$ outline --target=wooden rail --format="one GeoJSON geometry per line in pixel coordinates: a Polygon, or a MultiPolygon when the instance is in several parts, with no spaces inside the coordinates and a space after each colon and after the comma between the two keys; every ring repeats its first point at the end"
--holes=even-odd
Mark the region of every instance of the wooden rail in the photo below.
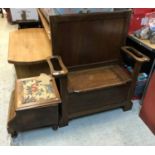
{"type": "Polygon", "coordinates": [[[49,39],[51,40],[51,34],[49,25],[45,18],[39,9],[38,8],[38,13],[42,24],[47,34],[49,39]]]}

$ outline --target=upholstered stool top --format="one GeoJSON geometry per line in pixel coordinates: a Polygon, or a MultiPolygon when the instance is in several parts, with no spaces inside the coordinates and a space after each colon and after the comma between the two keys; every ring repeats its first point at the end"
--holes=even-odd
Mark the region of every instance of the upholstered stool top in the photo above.
{"type": "Polygon", "coordinates": [[[35,107],[42,106],[45,104],[54,104],[61,100],[58,92],[56,86],[54,79],[49,76],[45,74],[41,74],[40,76],[36,77],[28,78],[24,79],[20,79],[16,81],[16,96],[17,108],[21,109],[22,108],[35,107]]]}

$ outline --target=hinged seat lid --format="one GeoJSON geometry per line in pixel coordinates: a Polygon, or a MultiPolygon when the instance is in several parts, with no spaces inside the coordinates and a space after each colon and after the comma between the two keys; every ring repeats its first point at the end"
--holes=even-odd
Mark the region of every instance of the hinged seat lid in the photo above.
{"type": "Polygon", "coordinates": [[[122,85],[127,83],[131,81],[131,76],[122,68],[118,65],[109,65],[111,66],[100,67],[92,69],[82,70],[78,71],[70,72],[68,76],[68,91],[71,93],[75,92],[78,93],[83,92],[90,91],[98,89],[112,87],[122,85]]]}
{"type": "Polygon", "coordinates": [[[45,106],[54,106],[60,103],[61,101],[59,93],[56,86],[55,80],[49,76],[45,74],[41,74],[40,76],[28,78],[22,79],[17,80],[16,83],[15,97],[16,99],[16,109],[19,110],[23,110],[31,108],[37,108],[45,106]]]}

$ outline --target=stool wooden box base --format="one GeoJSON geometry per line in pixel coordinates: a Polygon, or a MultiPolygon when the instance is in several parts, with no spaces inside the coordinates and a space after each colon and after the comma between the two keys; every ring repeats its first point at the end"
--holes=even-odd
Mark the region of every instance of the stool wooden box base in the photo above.
{"type": "MultiPolygon", "coordinates": [[[[37,128],[48,126],[50,126],[54,129],[58,129],[59,116],[58,111],[59,113],[59,103],[61,103],[60,97],[54,80],[53,77],[49,82],[50,85],[47,85],[47,79],[44,79],[44,81],[41,81],[40,76],[37,77],[33,78],[20,79],[16,81],[16,86],[15,91],[13,91],[10,104],[9,116],[8,121],[8,131],[12,136],[13,137],[17,135],[17,132],[24,131],[37,128]],[[34,85],[38,85],[39,82],[39,89],[38,87],[34,85]],[[37,78],[37,80],[36,81],[33,79],[37,78]],[[51,85],[51,88],[48,87],[51,85]],[[46,88],[45,90],[43,89],[46,88]]],[[[51,77],[45,74],[43,74],[47,77],[51,77]]]]}

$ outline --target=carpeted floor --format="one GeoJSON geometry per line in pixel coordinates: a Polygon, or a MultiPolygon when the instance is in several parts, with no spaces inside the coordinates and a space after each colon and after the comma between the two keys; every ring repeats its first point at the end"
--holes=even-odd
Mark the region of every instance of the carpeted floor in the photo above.
{"type": "Polygon", "coordinates": [[[77,119],[70,121],[69,126],[64,127],[57,130],[59,131],[54,131],[50,128],[39,129],[27,132],[20,133],[18,137],[13,141],[12,145],[78,145],[82,146],[87,145],[129,145],[155,145],[155,137],[151,132],[145,125],[138,116],[139,109],[140,107],[138,102],[134,102],[134,105],[131,111],[123,112],[122,109],[118,109],[97,114],[77,119]]]}
{"type": "Polygon", "coordinates": [[[10,137],[7,132],[6,127],[7,121],[8,109],[11,92],[13,90],[15,77],[15,73],[14,66],[8,63],[7,60],[9,36],[9,31],[11,31],[17,29],[17,27],[16,25],[12,26],[13,25],[8,24],[6,18],[1,18],[1,14],[0,17],[0,145],[10,145],[10,137]]]}
{"type": "Polygon", "coordinates": [[[6,19],[2,19],[0,16],[0,145],[135,145],[155,145],[155,137],[147,127],[138,116],[140,106],[138,102],[134,102],[134,105],[131,111],[123,112],[122,109],[117,109],[97,114],[77,119],[70,121],[68,126],[61,128],[54,132],[50,127],[46,128],[38,129],[26,132],[20,133],[17,138],[11,139],[7,132],[6,128],[7,120],[8,109],[10,96],[14,86],[15,75],[15,71],[13,65],[7,63],[7,58],[8,46],[9,32],[17,28],[17,26],[12,26],[7,23],[6,19]]]}

